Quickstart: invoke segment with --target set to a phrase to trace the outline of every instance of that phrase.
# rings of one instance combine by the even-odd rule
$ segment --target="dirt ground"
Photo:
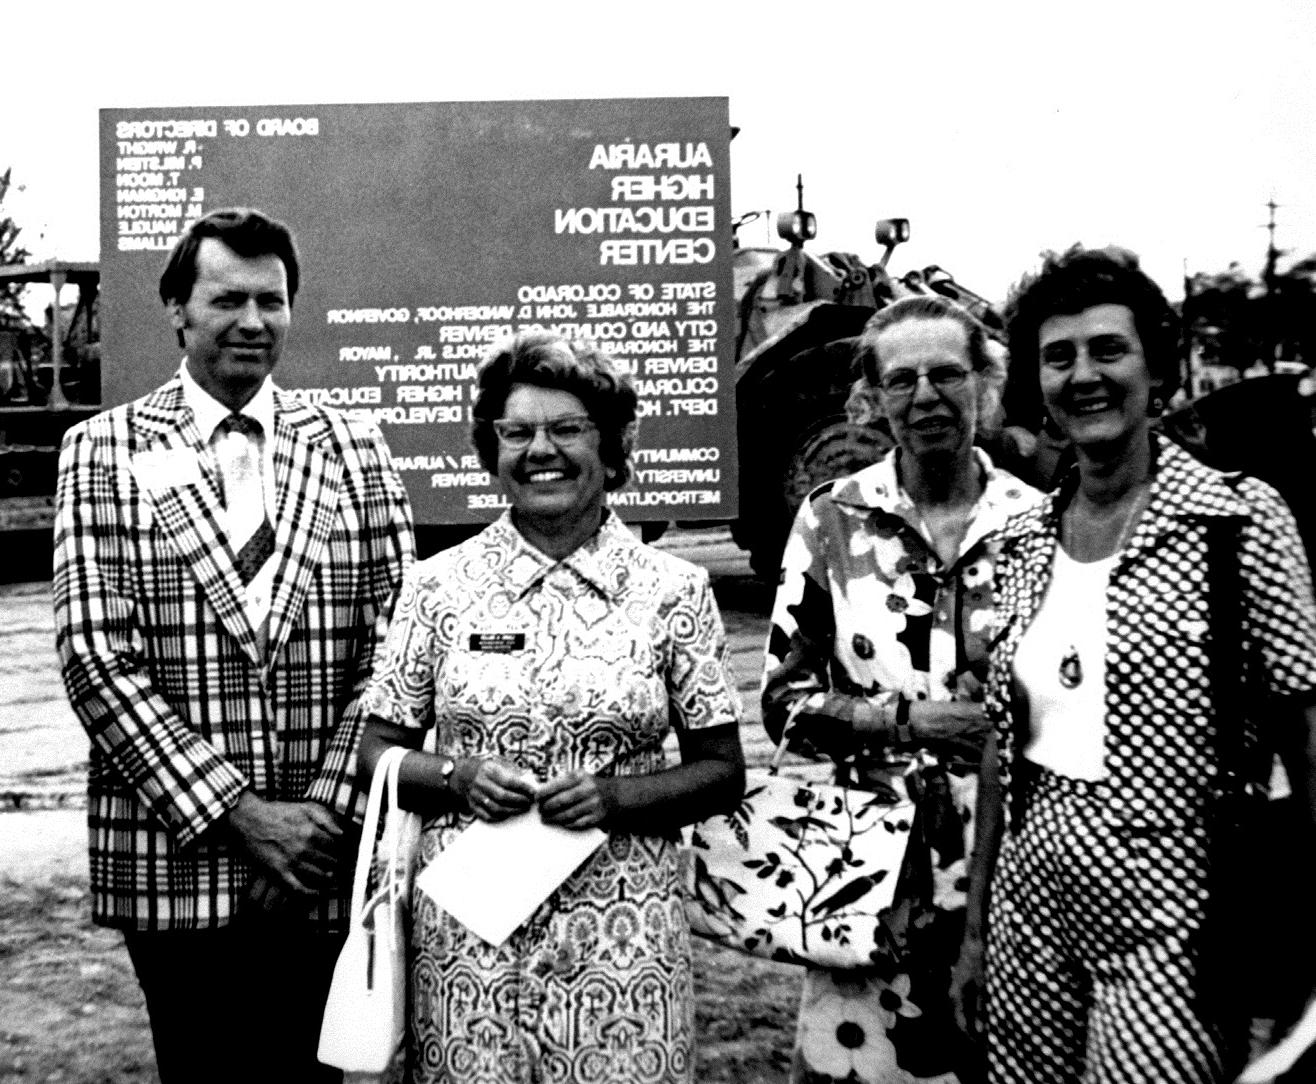
[[[157,1080],[144,1005],[119,934],[94,927],[89,918],[84,800],[86,741],[64,698],[53,649],[54,635],[48,583],[32,580],[0,584],[0,656],[9,661],[0,678],[0,1084],[154,1084]],[[700,941],[695,948],[699,1079],[702,1084],[772,1084],[784,1078],[801,980],[796,968],[754,960]],[[770,753],[756,717],[757,684],[770,590],[749,575],[744,557],[728,540],[706,532],[674,533],[663,545],[709,569],[727,627],[738,684],[749,711],[742,736],[750,764],[762,764]]]
[[[119,934],[92,926],[87,888],[85,812],[82,808],[86,742],[63,697],[54,656],[48,582],[0,583],[0,656],[8,661],[0,677],[0,1084],[158,1084],[144,1005]],[[785,1078],[801,978],[799,969],[752,959],[696,940],[695,964],[699,1084],[777,1084]],[[770,752],[757,717],[757,683],[771,590],[750,576],[742,555],[725,541],[678,537],[674,549],[709,569],[729,635],[733,669],[748,711],[741,737],[751,766],[764,764]]]
[[[0,1084],[158,1084],[145,1008],[119,934],[92,926],[86,882],[85,837],[82,811],[58,811],[0,814],[0,852],[6,860],[0,886]],[[703,1084],[766,1084],[784,1079],[800,982],[799,969],[755,960],[697,940],[695,966],[699,1069],[696,1078]]]
[[[18,880],[6,874],[0,877],[0,1017],[0,1082],[67,1082],[71,1084],[146,1084],[157,1081],[145,1008],[119,935],[90,925],[84,872],[60,872],[50,879]]]

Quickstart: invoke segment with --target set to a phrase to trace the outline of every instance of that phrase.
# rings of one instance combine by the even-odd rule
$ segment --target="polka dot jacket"
[[[1135,831],[1177,830],[1200,822],[1218,772],[1214,753],[1206,525],[1219,516],[1235,520],[1243,623],[1241,640],[1255,661],[1249,687],[1252,700],[1261,694],[1310,700],[1316,692],[1316,619],[1310,574],[1293,516],[1273,488],[1256,479],[1212,470],[1169,441],[1153,436],[1153,483],[1148,507],[1114,566],[1106,596],[1107,651],[1106,660],[1105,820]],[[998,629],[1004,633],[989,667],[987,702],[999,739],[1002,790],[1009,796],[1010,829],[1017,829],[1022,810],[1021,789],[1012,766],[1027,737],[1026,709],[1015,700],[1010,677],[1019,640],[1034,616],[1049,584],[1064,502],[1078,482],[1072,473],[1055,493],[1009,520],[1004,529],[995,574]]]

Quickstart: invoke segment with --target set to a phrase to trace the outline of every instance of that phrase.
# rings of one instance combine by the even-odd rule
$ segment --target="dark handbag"
[[[1297,899],[1296,886],[1286,887],[1284,841],[1295,837],[1285,826],[1299,820],[1293,800],[1271,801],[1267,786],[1275,751],[1273,744],[1262,740],[1249,713],[1259,708],[1254,689],[1249,687],[1250,655],[1242,636],[1243,620],[1237,527],[1233,521],[1214,521],[1207,526],[1211,645],[1210,667],[1215,719],[1214,741],[1218,775],[1207,812],[1208,848],[1207,909],[1198,944],[1199,992],[1212,1014],[1237,1026],[1252,1018],[1273,1018],[1301,1005],[1308,978],[1293,956],[1304,943],[1295,909],[1284,910],[1286,900]]]

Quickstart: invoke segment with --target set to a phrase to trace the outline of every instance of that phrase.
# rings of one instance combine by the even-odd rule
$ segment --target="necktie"
[[[260,446],[262,427],[254,419],[238,414],[231,414],[215,430],[220,439],[217,449],[223,486],[223,500],[228,513],[230,538],[237,553],[237,570],[244,585],[249,584],[273,553],[274,535],[266,510],[263,492]]]

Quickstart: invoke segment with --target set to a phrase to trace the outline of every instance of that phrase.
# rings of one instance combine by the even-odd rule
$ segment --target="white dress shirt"
[[[264,437],[260,447],[263,503],[271,525],[276,524],[276,500],[273,463],[274,419],[273,385],[268,375],[254,396],[239,412],[260,424]],[[218,401],[195,381],[184,358],[180,371],[184,401],[193,412],[197,425],[213,457],[217,440],[248,440],[241,433],[230,433],[220,438],[214,431],[234,411]],[[246,607],[251,624],[259,630],[263,629],[269,617],[276,560],[271,558],[246,587]],[[230,510],[221,509],[220,521],[226,532],[232,535]]]

